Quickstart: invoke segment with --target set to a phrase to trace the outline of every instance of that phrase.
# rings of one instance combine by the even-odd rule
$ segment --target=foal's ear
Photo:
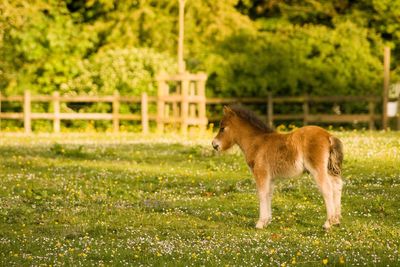
[[[235,112],[228,106],[224,106],[223,111],[223,113],[225,116],[230,115],[235,115]]]

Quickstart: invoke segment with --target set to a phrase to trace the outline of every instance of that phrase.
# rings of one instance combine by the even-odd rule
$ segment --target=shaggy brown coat
[[[312,174],[323,196],[327,212],[327,219],[324,225],[324,229],[329,229],[331,225],[338,224],[341,216],[341,195],[342,187],[341,170],[343,158],[342,142],[320,127],[314,126],[305,126],[287,134],[277,133],[258,118],[251,112],[236,106],[231,107],[224,107],[224,114],[219,131],[212,143],[215,150],[223,151],[237,144],[243,152],[247,163],[255,178],[260,205],[260,217],[255,227],[262,228],[272,220],[271,202],[273,187],[273,183],[276,178],[298,176],[306,170]]]

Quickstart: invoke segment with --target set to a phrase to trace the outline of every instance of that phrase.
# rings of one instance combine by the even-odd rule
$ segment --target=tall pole
[[[386,130],[388,126],[388,116],[387,112],[388,100],[388,95],[390,80],[390,48],[385,46],[384,51],[384,76],[383,97],[383,102],[382,100],[383,105],[382,112],[383,112],[382,121],[382,127],[385,131]]]
[[[0,116],[1,114],[1,106],[2,96],[1,89],[0,91]],[[1,131],[1,115],[0,117],[0,133]]]
[[[178,72],[180,73],[184,73],[185,71],[185,63],[183,57],[184,34],[184,10],[185,0],[179,0],[179,31],[178,50]]]

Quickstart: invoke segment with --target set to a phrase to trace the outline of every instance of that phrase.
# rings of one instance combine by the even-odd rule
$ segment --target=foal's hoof
[[[340,223],[340,218],[338,217],[334,217],[331,221],[331,225],[339,225]]]
[[[340,215],[335,215],[337,216],[334,216],[329,219],[324,223],[323,227],[327,232],[332,226],[336,225],[339,225],[340,223]]]
[[[333,218],[329,220],[328,220],[324,223],[323,228],[327,231],[329,231],[330,230],[332,226],[337,225],[341,224],[340,223],[340,222],[339,218],[335,217],[336,218]]]
[[[258,221],[256,225],[256,229],[263,229],[264,225],[262,222]]]
[[[331,224],[329,221],[326,221],[323,226],[323,228],[325,231],[329,231],[330,230],[332,225]]]
[[[268,222],[268,220],[258,220],[256,224],[256,229],[263,229],[264,227]]]

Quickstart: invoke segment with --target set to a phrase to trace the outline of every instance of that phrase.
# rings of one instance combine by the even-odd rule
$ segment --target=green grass
[[[173,136],[160,139],[155,136],[128,135],[74,135],[60,136],[42,135],[29,137],[9,134],[0,135],[0,266],[58,266],[62,265],[79,266],[185,266],[189,265],[284,266],[354,266],[358,265],[381,266],[399,266],[400,214],[400,133],[367,133],[337,133],[342,138],[345,148],[343,207],[343,223],[326,234],[322,228],[325,218],[325,210],[322,199],[311,177],[306,174],[299,178],[277,181],[273,202],[273,221],[265,230],[254,229],[258,214],[258,205],[253,179],[239,151],[235,149],[229,153],[218,154],[211,150],[210,138],[181,139]]]

